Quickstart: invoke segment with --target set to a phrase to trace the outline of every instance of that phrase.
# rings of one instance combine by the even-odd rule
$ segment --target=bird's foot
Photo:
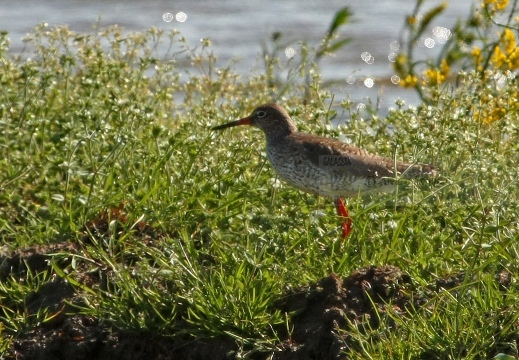
[[[342,238],[343,240],[347,238],[351,232],[352,226],[352,222],[350,218],[348,218],[341,224],[342,228]]]

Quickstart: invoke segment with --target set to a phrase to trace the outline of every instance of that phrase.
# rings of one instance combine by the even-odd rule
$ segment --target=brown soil
[[[410,276],[398,268],[386,264],[386,266],[363,268],[346,277],[332,274],[309,285],[304,285],[279,296],[279,301],[273,306],[290,315],[290,334],[281,328],[275,329],[282,340],[274,354],[258,352],[254,354],[253,359],[303,360],[308,359],[344,359],[344,351],[359,346],[348,332],[353,323],[362,331],[362,327],[377,328],[381,319],[388,322],[391,318],[384,315],[389,312],[405,316],[426,303],[428,297],[435,292],[457,286],[464,281],[464,273],[449,278],[439,280],[426,291],[429,295],[418,295]],[[207,338],[196,338],[187,335],[169,336],[144,331],[132,332],[118,329],[105,320],[79,314],[71,304],[81,303],[81,290],[53,273],[45,284],[28,296],[25,302],[25,309],[28,314],[33,314],[44,308],[57,315],[42,324],[15,336],[8,353],[2,358],[11,359],[54,359],[58,360],[101,359],[160,359],[213,360],[234,359],[238,346],[231,337]],[[0,254],[0,281],[5,281],[9,277],[24,278],[28,272],[35,273],[51,269],[48,254],[81,254],[81,248],[75,244],[63,243],[46,246],[37,246],[8,253]],[[91,274],[86,269],[80,282],[90,287],[96,285],[102,288],[103,276],[98,271]],[[103,236],[103,221],[90,224],[89,235]],[[510,285],[510,273],[504,272],[496,275],[496,280],[504,289]],[[150,244],[160,236],[143,225],[140,230]],[[71,256],[62,256],[57,264],[61,267],[69,265]],[[3,306],[10,306],[7,299]]]

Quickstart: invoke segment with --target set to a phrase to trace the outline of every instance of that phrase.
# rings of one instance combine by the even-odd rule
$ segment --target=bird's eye
[[[257,118],[264,118],[267,114],[267,112],[262,110],[261,110],[257,112],[256,113]]]

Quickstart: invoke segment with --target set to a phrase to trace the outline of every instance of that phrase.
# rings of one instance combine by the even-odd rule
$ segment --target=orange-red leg
[[[348,237],[351,231],[352,225],[352,221],[342,199],[340,198],[335,198],[334,201],[336,205],[338,215],[343,219],[342,226],[342,239],[344,239]]]

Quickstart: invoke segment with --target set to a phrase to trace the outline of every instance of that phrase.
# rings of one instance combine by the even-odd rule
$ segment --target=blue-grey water
[[[394,73],[388,56],[396,50],[390,46],[399,40],[406,16],[413,11],[415,0],[283,0],[254,0],[250,1],[234,0],[180,0],[176,1],[144,0],[111,1],[101,0],[70,0],[66,1],[50,0],[18,0],[0,2],[0,30],[8,30],[11,43],[11,51],[15,54],[24,50],[23,37],[33,29],[36,24],[46,21],[50,26],[66,24],[74,31],[91,32],[94,24],[106,25],[117,24],[132,32],[147,29],[153,26],[163,29],[178,29],[194,47],[202,37],[211,39],[213,51],[223,66],[232,59],[237,61],[233,68],[245,76],[258,67],[262,44],[275,32],[280,32],[288,42],[304,41],[316,45],[326,32],[335,13],[346,5],[354,13],[351,22],[340,30],[342,35],[352,38],[352,42],[331,58],[324,59],[320,64],[324,79],[341,81],[333,90],[336,102],[348,98],[358,103],[364,102],[368,96],[374,101],[380,99],[381,112],[385,113],[398,97],[404,99],[410,104],[418,104],[419,100],[414,92],[392,84],[389,80]],[[457,18],[468,15],[473,4],[472,0],[449,1],[447,9],[431,27],[451,29]],[[441,45],[441,39],[430,31],[422,40],[433,40],[432,47],[420,46],[421,57],[436,55]],[[442,1],[426,0],[424,9],[438,5]],[[364,79],[373,79],[371,88],[369,80],[365,83]]]

